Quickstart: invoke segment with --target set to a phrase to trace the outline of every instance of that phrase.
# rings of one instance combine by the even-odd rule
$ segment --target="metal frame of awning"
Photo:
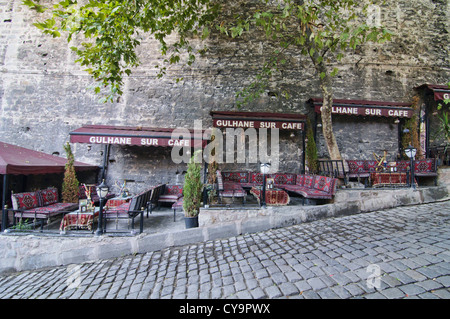
[[[176,147],[174,146],[184,147],[205,148],[206,142],[203,137],[206,130],[195,130],[183,128],[159,128],[135,126],[89,125],[85,125],[69,133],[71,143],[100,144],[104,145],[103,162],[102,167],[101,180],[105,179],[106,175],[107,163],[109,159],[111,145],[149,147]]]
[[[450,98],[450,89],[448,85],[425,84],[424,84],[423,85],[413,88],[417,91],[421,90],[422,89],[427,89],[431,91],[433,95],[435,101],[439,101]]]
[[[296,113],[280,113],[258,112],[245,112],[223,111],[211,111],[210,114],[213,120],[213,126],[217,128],[240,128],[245,129],[249,128],[260,129],[271,129],[273,128],[282,130],[299,131],[302,136],[302,169],[300,173],[304,173],[306,166],[306,128],[307,115]]]
[[[65,166],[67,162],[67,159],[60,157],[11,144],[2,142],[0,142],[0,170],[0,174],[3,175],[2,181],[3,185],[2,200],[2,231],[6,230],[8,218],[6,211],[7,194],[9,190],[8,184],[10,175],[30,175],[53,174],[63,174],[65,171]],[[74,166],[77,172],[81,171],[98,170],[98,166],[97,166],[75,161]]]

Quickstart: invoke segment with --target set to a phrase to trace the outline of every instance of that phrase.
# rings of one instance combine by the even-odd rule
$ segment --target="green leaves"
[[[245,102],[249,102],[262,93],[264,85],[269,83],[267,76],[264,82],[259,77],[267,73],[266,69],[271,67],[274,71],[278,64],[288,61],[280,52],[290,49],[309,57],[315,66],[319,79],[324,80],[337,76],[338,68],[331,69],[330,65],[341,61],[350,50],[355,50],[366,42],[372,42],[381,43],[390,40],[392,33],[383,27],[368,26],[365,22],[368,7],[371,1],[367,1],[363,3],[350,0],[324,0],[320,1],[308,0],[301,1],[291,0],[285,0],[274,5],[271,1],[262,1],[258,11],[254,13],[242,12],[236,16],[233,24],[227,25],[223,23],[217,28],[222,32],[233,37],[241,37],[245,31],[252,32],[263,31],[273,47],[277,45],[280,50],[276,49],[268,53],[271,59],[275,59],[278,63],[266,64],[262,67],[262,72],[255,77],[255,81],[249,86],[237,94],[237,106],[242,106]]]
[[[138,66],[140,62],[135,50],[140,44],[140,32],[144,31],[153,35],[160,45],[160,51],[162,55],[171,54],[164,60],[166,64],[173,64],[181,62],[180,52],[184,51],[188,52],[188,59],[184,62],[191,66],[195,59],[195,53],[189,43],[189,36],[200,32],[203,39],[209,35],[209,26],[218,13],[218,7],[207,0],[148,0],[100,1],[92,0],[80,2],[71,0],[63,0],[47,7],[31,0],[24,0],[22,4],[39,13],[50,11],[52,17],[34,24],[46,34],[50,34],[54,37],[66,36],[69,43],[75,37],[84,37],[80,44],[71,48],[78,56],[75,62],[83,66],[90,66],[85,70],[98,82],[95,93],[105,93],[104,87],[110,89],[102,101],[113,101],[116,94],[121,96],[124,76],[130,76],[134,67]],[[165,39],[174,33],[178,33],[178,38],[173,44],[168,45]],[[158,77],[164,76],[166,67],[161,67]]]

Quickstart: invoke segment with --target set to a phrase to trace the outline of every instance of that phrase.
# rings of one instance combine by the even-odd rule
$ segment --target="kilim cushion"
[[[322,191],[329,192],[331,191],[333,186],[334,186],[334,179],[324,176],[316,176],[314,183],[314,189],[316,189]]]
[[[43,206],[45,206],[59,202],[58,201],[58,190],[55,188],[49,188],[40,191],[42,198],[42,202]]]
[[[35,208],[41,206],[41,197],[39,191],[35,192],[31,192],[12,194],[11,198],[12,200],[13,208],[17,210],[18,209],[30,209]]]
[[[314,180],[315,176],[311,175],[305,175],[304,180],[304,184],[302,185],[306,188],[313,188],[314,184]]]

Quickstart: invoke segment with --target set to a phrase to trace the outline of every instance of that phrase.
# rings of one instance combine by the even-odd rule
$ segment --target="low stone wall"
[[[332,204],[313,206],[293,206],[267,207],[267,209],[241,209],[237,210],[229,209],[202,209],[199,218],[199,223],[200,227],[230,223],[236,223],[247,226],[247,221],[251,221],[256,218],[261,220],[264,219],[270,220],[270,228],[274,228],[296,223],[314,220],[321,217],[329,217],[354,214],[379,210],[387,209],[399,206],[419,204],[448,199],[450,195],[450,184],[437,187],[427,187],[414,190],[410,188],[388,189],[370,189],[358,190],[344,189],[338,190]],[[242,232],[246,233],[245,228]]]
[[[450,200],[450,185],[422,188],[415,190],[409,188],[393,190],[338,190],[333,204],[313,206],[289,206],[242,210],[224,209],[220,210],[202,209],[198,219],[201,227],[173,232],[154,234],[148,234],[144,233],[133,237],[111,237],[107,236],[93,237],[66,237],[46,235],[13,235],[3,234],[0,238],[0,273],[15,271],[30,270],[117,257],[125,255],[159,250],[170,247],[217,239],[292,225],[315,220],[322,218],[354,214],[386,209],[399,206],[426,203],[443,200]]]

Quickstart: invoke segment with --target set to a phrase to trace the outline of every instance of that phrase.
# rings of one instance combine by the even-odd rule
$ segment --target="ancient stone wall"
[[[157,79],[157,64],[163,62],[154,40],[146,38],[139,50],[142,64],[125,81],[124,94],[116,103],[103,104],[98,102],[99,97],[93,94],[93,81],[74,61],[75,57],[65,39],[44,35],[32,25],[37,15],[22,5],[20,0],[6,0],[0,3],[0,140],[52,154],[64,155],[63,144],[69,140],[69,132],[86,124],[99,124],[162,127],[193,127],[195,120],[202,120],[204,128],[212,126],[210,110],[235,110],[235,93],[252,81],[270,50],[263,36],[247,35],[234,40],[214,31],[206,43],[210,49],[189,68],[178,65],[170,67],[164,79]],[[396,33],[391,42],[382,45],[368,44],[349,54],[338,66],[339,74],[334,81],[335,98],[409,102],[414,94],[413,88],[424,83],[443,84],[450,78],[449,44],[449,1],[415,0],[387,1],[379,9],[379,21]],[[273,76],[273,81],[265,95],[241,111],[283,112],[308,114],[313,118],[313,112],[305,103],[310,97],[320,97],[318,81],[310,62],[296,51],[288,51],[289,64]],[[139,189],[158,182],[181,183],[186,166],[172,164],[169,150],[151,147],[147,148],[112,146],[108,171],[108,183],[121,179],[132,179],[135,184],[130,186]],[[369,158],[374,150],[378,153],[382,140],[395,149],[397,141],[397,130],[390,121],[352,118],[341,121],[335,126],[340,146],[347,157]],[[292,137],[289,133],[281,134],[281,171],[301,170],[301,135],[296,131]],[[72,146],[76,160],[102,165],[103,145],[77,144]],[[327,156],[323,141],[319,139],[321,157]],[[280,98],[282,90],[291,94],[289,99]],[[174,80],[183,76],[181,83]],[[356,134],[358,141],[353,143]]]

